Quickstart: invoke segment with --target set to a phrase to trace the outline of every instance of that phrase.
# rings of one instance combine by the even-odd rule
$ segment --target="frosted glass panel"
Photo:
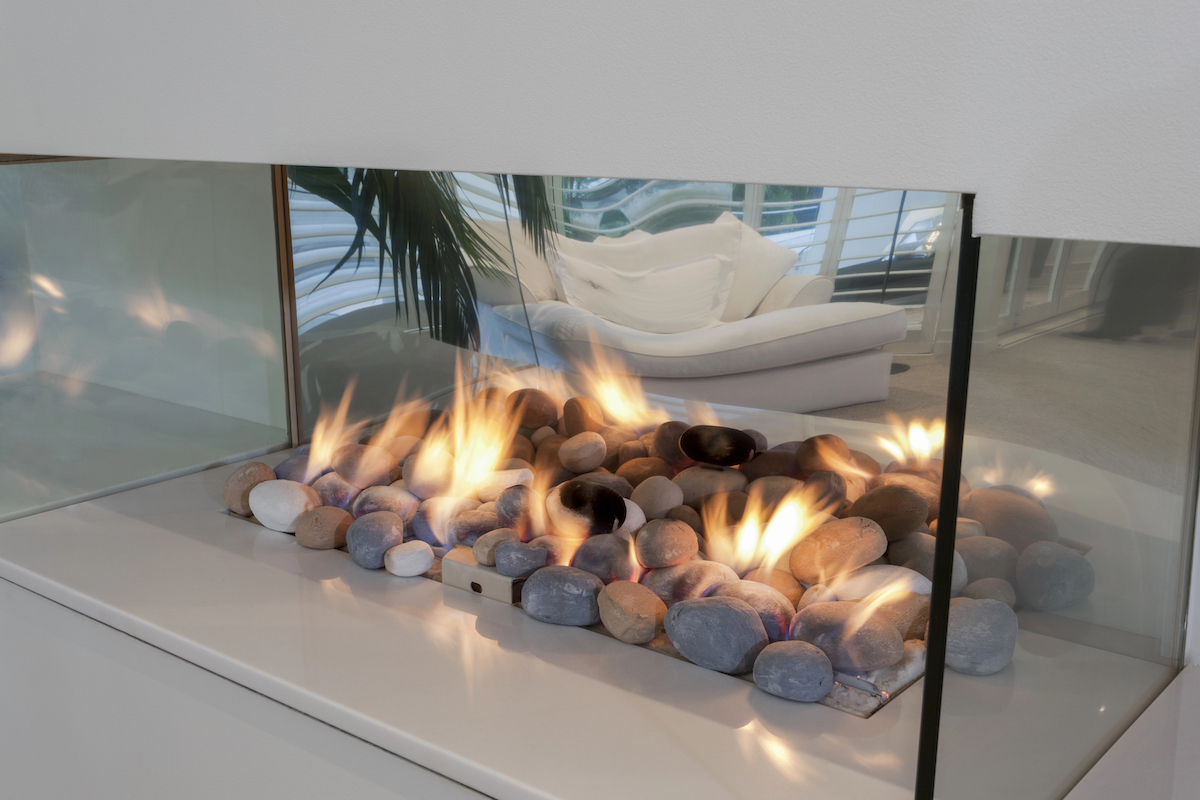
[[[0,447],[0,519],[286,443],[287,416],[270,171],[269,166],[123,160],[96,160],[0,166]]]

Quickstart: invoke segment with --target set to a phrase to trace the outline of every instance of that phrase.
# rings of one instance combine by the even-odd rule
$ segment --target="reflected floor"
[[[0,451],[4,456],[0,471],[0,520],[74,502],[98,492],[114,491],[155,477],[222,462],[286,444],[285,430],[45,372],[32,372],[0,377]]]

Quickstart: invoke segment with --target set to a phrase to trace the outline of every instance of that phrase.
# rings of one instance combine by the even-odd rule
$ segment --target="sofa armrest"
[[[774,311],[791,308],[828,303],[832,297],[834,282],[828,277],[816,275],[785,275],[772,287],[751,316],[757,316]]]
[[[485,276],[477,271],[472,271],[477,293],[477,301],[493,307],[507,305],[520,305],[522,300],[518,282],[510,273],[505,275],[506,280],[497,277]],[[524,290],[524,299],[526,303],[534,303],[538,302],[533,291],[522,281],[520,285]]]

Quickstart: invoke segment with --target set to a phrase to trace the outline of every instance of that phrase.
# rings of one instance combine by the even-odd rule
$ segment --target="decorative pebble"
[[[1015,548],[1004,540],[989,536],[974,536],[956,540],[955,545],[956,552],[964,561],[969,583],[985,578],[1000,578],[1011,584],[1015,583],[1017,565],[1019,556]]]
[[[1044,502],[1028,489],[1009,484],[993,486],[992,488],[1017,494],[1039,504],[1044,508]]]
[[[680,446],[680,438],[689,426],[685,423],[676,421],[664,422],[657,427],[653,433],[650,448],[651,455],[665,462],[675,469],[680,469],[690,464],[693,460],[683,452]]]
[[[787,476],[791,467],[792,457],[791,452],[779,450],[766,450],[758,453],[750,460],[742,464],[739,468],[747,478],[751,482],[764,477],[773,476]]]
[[[387,451],[399,462],[403,462],[409,455],[418,451],[424,445],[423,441],[415,436],[407,435],[402,435],[384,442],[380,446]]]
[[[500,528],[480,536],[475,542],[472,548],[472,553],[477,563],[487,566],[495,566],[495,551],[499,544],[506,541],[519,541],[518,533],[510,528]]]
[[[278,479],[310,484],[322,475],[331,472],[332,468],[329,464],[310,465],[308,453],[294,455],[275,466],[274,471]]]
[[[942,459],[919,459],[912,461],[891,461],[883,471],[888,474],[892,473],[907,474],[919,477],[940,485],[944,469],[944,463]]]
[[[494,550],[494,560],[497,571],[503,576],[516,578],[529,576],[546,565],[549,553],[546,548],[536,546],[531,543],[510,540],[498,543]]]
[[[412,521],[410,534],[435,548],[435,555],[444,556],[445,552],[457,543],[452,537],[450,523],[453,518],[466,511],[474,510],[479,506],[479,502],[472,498],[445,496],[439,496],[428,499],[421,503]]]
[[[561,537],[550,535],[544,535],[530,540],[529,544],[547,550],[547,566],[569,564],[578,543]]]
[[[558,451],[558,457],[563,466],[576,473],[587,473],[599,467],[605,459],[606,447],[603,437],[598,432],[586,431],[572,437],[562,444]]]
[[[769,444],[765,435],[759,431],[752,429],[744,429],[742,432],[751,437],[754,442],[757,451],[767,451],[769,448]]]
[[[350,509],[362,490],[345,481],[337,472],[331,472],[319,477],[311,486],[318,494],[321,499],[322,505]]]
[[[513,486],[519,485],[532,486],[534,479],[534,472],[530,469],[514,469],[493,472],[483,478],[477,488],[476,494],[482,502],[496,501],[503,491]]]
[[[690,561],[698,552],[698,540],[694,530],[684,523],[673,519],[655,519],[646,523],[637,534],[635,541],[637,556],[641,564],[651,569],[664,568]]]
[[[881,466],[878,461],[868,454],[855,450],[850,450],[851,458],[856,466],[870,477],[880,474],[881,470]]]
[[[559,452],[563,444],[567,441],[567,437],[557,434],[544,439],[538,448],[534,460],[535,473],[559,468],[564,468],[559,457]]]
[[[965,517],[957,517],[955,527],[955,540],[979,536],[986,536],[987,532],[979,522]],[[938,528],[938,520],[934,520],[928,524],[931,534],[936,536]]]
[[[748,482],[745,492],[748,496],[756,497],[758,504],[762,507],[764,516],[769,516],[782,501],[791,494],[797,493],[803,484],[798,480],[784,476],[767,476]]]
[[[890,542],[885,556],[890,564],[912,569],[932,581],[935,556],[936,538],[932,535],[917,531],[903,538]],[[960,552],[956,551],[953,558],[953,564],[951,586],[951,595],[958,595],[969,581],[968,563]]]
[[[849,517],[827,523],[819,527],[803,538],[793,547],[789,560],[789,567],[793,576],[799,581],[806,584],[823,583],[832,578],[846,574],[865,566],[884,554],[889,544],[880,526],[871,520],[861,517]]]
[[[900,539],[917,530],[926,521],[928,510],[927,504],[918,494],[908,487],[896,485],[885,485],[868,491],[851,504],[846,512],[847,516],[859,516],[871,519],[878,523],[889,541]]]
[[[734,597],[705,597],[679,602],[668,609],[664,618],[664,628],[671,642],[681,655],[699,666],[729,674],[743,674],[751,670],[755,660],[768,643],[768,638],[759,616],[749,604]]]
[[[830,514],[835,516],[839,514],[846,502],[848,494],[848,481],[838,473],[825,470],[820,470],[810,474],[803,484],[802,492],[808,506],[812,511]]]
[[[972,675],[989,675],[998,672],[1008,665],[1014,654],[1018,628],[1018,617],[1006,603],[991,599],[959,599],[950,606],[947,633],[945,661],[947,667],[957,672]]]
[[[771,450],[792,453],[797,452],[804,443],[801,441],[792,440],[775,445],[771,447]]]
[[[604,428],[599,432],[606,442],[606,455],[602,466],[609,470],[616,470],[621,462],[619,456],[621,447],[630,442],[639,441],[636,432],[627,428],[613,426]]]
[[[252,512],[249,505],[249,494],[254,487],[261,483],[278,479],[275,471],[267,465],[261,462],[250,462],[239,467],[229,475],[222,487],[222,497],[228,508],[236,514],[245,517],[251,516]]]
[[[690,561],[674,566],[651,570],[641,577],[640,583],[648,587],[669,607],[680,601],[698,598],[704,595],[720,582],[737,579],[737,574],[729,567],[721,563],[709,561]]]
[[[836,602],[838,599],[837,595],[829,588],[821,584],[814,584],[807,589],[796,606],[797,612],[809,605],[820,602]]]
[[[598,608],[601,620],[608,632],[621,641],[633,644],[644,644],[653,640],[661,628],[667,610],[665,605],[654,593],[644,586],[627,580],[619,580],[608,584],[598,596]]]
[[[633,489],[630,499],[641,508],[647,519],[662,519],[671,509],[683,504],[683,491],[670,479],[664,476],[651,476]]]
[[[803,441],[794,452],[793,469],[797,477],[809,475],[820,470],[844,472],[849,464],[853,463],[849,448],[840,437],[830,434],[824,434],[811,437]]]
[[[248,496],[248,504],[255,518],[267,528],[281,532],[295,533],[297,518],[305,512],[321,506],[320,496],[311,487],[294,481],[280,479],[261,482],[251,489]]]
[[[1016,606],[1016,591],[1009,582],[1000,578],[991,577],[981,579],[968,584],[961,593],[962,597],[973,599],[993,599],[1004,603],[1011,608]]]
[[[679,448],[685,456],[694,461],[723,466],[735,466],[751,459],[755,454],[757,448],[753,437],[739,430],[727,427],[708,425],[696,425],[683,431],[678,441]]]
[[[635,440],[621,444],[618,451],[618,465],[622,465],[631,460],[638,458],[644,458],[649,456],[649,450],[642,442]]]
[[[925,501],[927,510],[925,522],[931,522],[938,517],[941,492],[939,485],[916,475],[898,472],[885,472],[870,479],[866,484],[867,492],[882,486],[894,485],[903,486],[910,489]]]
[[[931,599],[929,595],[903,591],[899,592],[890,591],[870,601],[878,601],[878,612],[889,619],[900,633],[903,639],[924,639],[929,613]]]
[[[505,408],[509,415],[517,419],[520,427],[534,429],[555,425],[559,418],[557,406],[553,399],[546,393],[537,389],[530,388],[514,391],[505,399]]]
[[[770,642],[782,641],[787,636],[791,621],[795,613],[794,606],[783,594],[765,584],[744,580],[720,582],[709,593],[708,597],[731,597],[739,599],[751,606],[758,615]]]
[[[554,624],[578,626],[592,625],[600,622],[598,596],[604,588],[602,581],[590,573],[568,566],[559,565],[546,567],[537,571],[526,581],[522,590],[522,606],[528,615],[540,621]]]
[[[980,488],[967,493],[960,501],[959,515],[981,522],[988,536],[1005,540],[1015,548],[1019,554],[1034,542],[1058,540],[1058,532],[1056,524],[1039,502],[1011,491],[997,488]]]
[[[299,544],[310,549],[337,549],[345,546],[347,530],[354,520],[350,513],[340,508],[325,506],[304,512],[296,521],[296,539]]]
[[[599,471],[593,471],[578,475],[574,479],[604,486],[616,492],[626,500],[632,496],[633,487],[627,480],[611,472]]]
[[[403,542],[405,530],[404,522],[398,515],[387,511],[378,511],[358,518],[349,527],[346,534],[346,546],[351,557],[357,565],[366,569],[381,569],[384,564],[384,556],[387,551]]]
[[[555,533],[570,538],[583,538],[591,535],[614,532],[626,519],[626,507],[623,498],[613,490],[594,483],[572,480],[563,484],[548,496],[546,504],[547,517]]]
[[[408,491],[422,500],[426,500],[432,497],[446,494],[451,488],[457,466],[454,458],[447,452],[440,448],[426,446],[404,462],[402,473]]]
[[[402,543],[391,548],[384,553],[384,568],[392,574],[403,577],[413,577],[421,575],[427,572],[433,567],[435,558],[433,551],[429,545],[422,541],[416,540]]]
[[[479,537],[491,531],[502,527],[497,515],[493,512],[483,511],[476,509],[463,512],[455,516],[450,520],[447,534],[447,538],[451,543],[455,543],[472,546]]]
[[[720,492],[743,492],[747,484],[746,476],[738,470],[726,467],[707,465],[697,465],[683,470],[673,480],[682,489],[684,497],[683,503],[698,509],[704,497]]]
[[[1016,586],[1020,604],[1042,611],[1053,611],[1069,607],[1087,598],[1094,591],[1095,577],[1094,569],[1084,556],[1076,551],[1054,542],[1040,541],[1029,545],[1021,554],[1016,567]]]
[[[860,600],[883,589],[910,591],[927,595],[931,593],[932,587],[930,580],[912,570],[903,567],[887,565],[867,566],[829,581],[827,585],[837,594],[839,600],[846,601]]]
[[[702,518],[697,510],[685,505],[681,505],[672,509],[666,514],[665,518],[672,519],[677,519],[687,524],[699,534],[703,534],[704,529]]]
[[[700,502],[700,515],[710,523],[721,527],[734,526],[742,520],[749,502],[749,496],[744,492],[719,492],[703,497]]]
[[[535,471],[532,462],[522,459],[511,458],[500,462],[497,466],[498,471],[517,470],[525,469],[531,472]]]
[[[524,535],[534,529],[544,527],[540,524],[544,514],[544,504],[536,492],[528,486],[518,485],[505,490],[496,498],[496,513],[501,525],[513,529],[522,534],[522,538],[531,538]]]
[[[347,444],[335,451],[332,461],[333,470],[348,483],[360,489],[378,485],[387,485],[399,478],[401,473],[398,461],[388,450],[370,445],[354,444]]]
[[[626,480],[635,488],[643,481],[648,478],[657,475],[664,476],[669,478],[673,476],[674,472],[668,463],[659,458],[651,456],[646,458],[636,458],[626,462],[618,468],[616,474]]]
[[[753,674],[755,685],[767,693],[793,701],[806,702],[815,702],[824,698],[833,687],[833,668],[829,659],[820,648],[807,642],[797,641],[780,641],[767,645],[754,661]]]
[[[627,542],[632,540],[635,534],[646,524],[647,520],[643,511],[637,504],[628,499],[625,499],[626,511],[626,516],[625,520],[622,524],[614,533],[623,539]]]
[[[514,437],[507,454],[510,459],[515,459],[529,462],[534,459],[536,450],[531,440],[517,433]]]
[[[758,568],[751,571],[744,576],[744,580],[765,584],[779,592],[786,598],[793,608],[801,599],[804,593],[804,588],[793,576],[790,572],[780,569],[772,569]]]
[[[614,534],[600,534],[584,540],[575,552],[570,562],[572,566],[595,575],[607,584],[615,580],[627,582],[640,575],[641,571],[636,565],[628,540]]]
[[[603,411],[597,402],[587,397],[572,397],[565,402],[563,412],[563,420],[566,430],[566,435],[572,437],[584,432],[599,432],[605,427]]]
[[[904,656],[904,641],[895,626],[883,615],[870,612],[870,606],[853,602],[838,601],[808,605],[793,617],[789,640],[810,642],[826,654],[835,670],[854,674],[895,665]]]
[[[529,440],[535,448],[539,447],[547,438],[557,435],[555,428],[548,426],[543,426],[532,433]]]

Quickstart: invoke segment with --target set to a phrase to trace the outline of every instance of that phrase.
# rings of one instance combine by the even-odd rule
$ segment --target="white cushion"
[[[733,262],[737,259],[744,226],[732,215],[725,214],[714,223],[674,229],[651,235],[637,236],[628,235],[615,239],[601,237],[592,242],[568,241],[558,250],[562,254],[583,259],[623,271],[642,271],[652,267],[689,262],[707,256],[717,255],[726,256]]]
[[[904,309],[874,303],[838,303],[789,308],[686,333],[664,334],[649,333],[617,324],[562,302],[548,302],[529,306],[530,323],[536,334],[551,340],[566,360],[590,360],[593,341],[610,356],[621,359],[632,373],[653,377],[698,377],[742,373],[820,360],[865,351],[905,338],[908,329]],[[524,325],[523,309],[518,305],[496,307],[495,312],[516,324]]]
[[[755,316],[787,308],[826,303],[830,302],[834,288],[834,281],[826,276],[810,275],[785,275],[773,286],[754,311]]]
[[[725,224],[734,223],[741,227],[740,244],[735,269],[736,275],[734,286],[722,316],[723,321],[729,322],[749,317],[771,289],[797,262],[798,256],[793,250],[767,239],[726,211],[714,224]]]
[[[537,254],[519,222],[514,221],[511,227],[512,239],[512,251],[515,255],[521,284],[532,292],[533,297],[526,297],[526,302],[542,302],[560,299],[548,262]],[[507,274],[513,274],[509,246],[509,232],[503,221],[471,220],[472,223],[505,261]],[[556,236],[556,240],[563,239]]]
[[[628,262],[625,270],[605,263],[595,263],[560,253],[556,257],[554,269],[563,298],[571,305],[623,326],[661,334],[691,331],[717,324],[730,294],[734,278],[733,261],[725,255],[709,255],[683,263],[639,266]]]

